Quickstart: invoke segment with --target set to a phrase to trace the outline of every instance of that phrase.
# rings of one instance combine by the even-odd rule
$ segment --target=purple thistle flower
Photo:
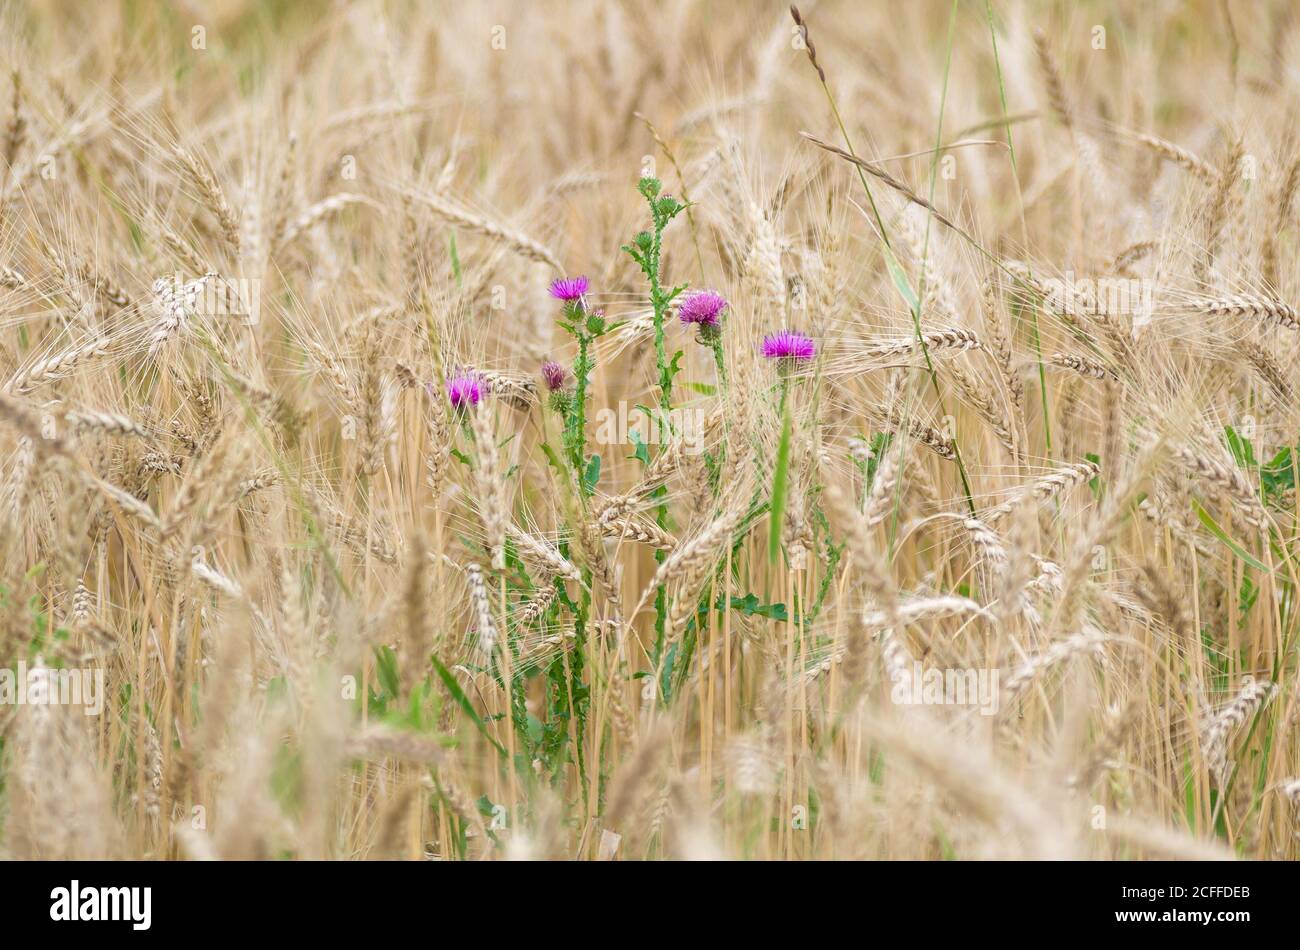
[[[566,303],[572,303],[580,299],[587,292],[589,285],[588,279],[585,275],[572,278],[561,278],[552,282],[549,289],[551,296]]]
[[[567,374],[565,368],[556,361],[546,361],[541,368],[541,374],[548,390],[553,392],[563,389]]]
[[[447,380],[447,394],[452,407],[457,410],[469,409],[477,405],[487,393],[488,387],[486,380],[477,373],[460,371]]]
[[[765,336],[762,342],[761,352],[765,358],[785,361],[804,362],[814,359],[816,349],[814,341],[810,337],[784,328],[776,333]]]
[[[678,315],[682,323],[713,327],[719,323],[719,316],[728,306],[726,299],[714,291],[702,290],[686,294],[678,306]]]

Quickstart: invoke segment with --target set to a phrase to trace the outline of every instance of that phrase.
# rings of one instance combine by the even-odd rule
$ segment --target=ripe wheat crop
[[[0,18],[0,855],[19,858],[644,859],[1300,858],[1300,337],[1297,202],[1300,39],[1289,3],[811,3],[794,10],[776,3],[228,3],[5,3]]]

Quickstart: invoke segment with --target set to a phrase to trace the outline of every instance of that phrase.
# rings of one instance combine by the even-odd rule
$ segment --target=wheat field
[[[1294,859],[1300,856],[1300,405],[1297,226],[1300,38],[1287,3],[952,3],[559,3],[15,2],[0,10],[0,856],[47,859]]]

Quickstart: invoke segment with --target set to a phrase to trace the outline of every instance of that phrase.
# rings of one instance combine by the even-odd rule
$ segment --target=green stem
[[[713,353],[718,375],[719,389],[719,396],[724,395],[727,387],[727,380],[722,342],[718,339],[709,344]]]
[[[654,225],[653,240],[648,256],[647,277],[649,282],[654,326],[656,361],[659,378],[659,405],[661,413],[660,425],[669,424],[671,417],[672,371],[667,357],[664,328],[667,306],[661,287],[660,272],[662,234],[665,224],[652,199],[651,206]],[[667,605],[665,589],[661,586],[656,592],[655,601],[656,663],[662,661],[662,652],[666,633]],[[668,529],[668,510],[665,501],[666,489],[661,485],[652,495],[659,500],[656,510],[656,524],[662,529]],[[667,554],[661,550],[655,550],[656,564],[662,564]]]
[[[650,261],[650,267],[647,272],[650,282],[655,338],[656,363],[659,376],[660,393],[659,404],[666,420],[671,409],[672,377],[667,357],[664,327],[667,306],[664,301],[660,284],[660,252],[662,236],[662,226],[656,213],[654,240]]]
[[[917,293],[914,303],[909,300],[909,308],[913,317],[914,329],[941,412],[944,416],[948,415],[936,372],[924,337],[920,319],[920,297]],[[862,186],[867,196],[887,257],[892,261],[896,261],[886,228],[861,165],[855,165]],[[834,97],[826,81],[822,78],[821,83],[836,122],[849,153],[856,159],[857,153]],[[970,484],[960,451],[954,438],[953,449],[968,509],[973,518],[977,515]]]
[[[590,356],[590,346],[591,338],[579,328],[574,334],[578,343],[578,355],[574,364],[575,387],[574,402],[567,419],[566,441],[570,460],[580,484],[585,466],[586,404],[589,375],[594,366],[594,362]]]

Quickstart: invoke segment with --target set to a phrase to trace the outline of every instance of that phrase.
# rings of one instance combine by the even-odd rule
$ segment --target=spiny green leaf
[[[789,619],[785,603],[774,603],[770,604],[762,603],[754,593],[750,592],[742,598],[732,597],[729,604],[732,609],[741,611],[745,616],[760,616],[770,619],[783,622]],[[715,605],[717,609],[722,610],[724,599],[720,597]]]

